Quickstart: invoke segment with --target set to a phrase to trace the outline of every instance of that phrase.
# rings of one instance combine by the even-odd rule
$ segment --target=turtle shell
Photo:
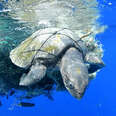
[[[67,29],[51,28],[47,28],[45,29],[41,29],[32,34],[30,37],[25,40],[17,47],[10,52],[10,58],[14,64],[20,67],[24,68],[28,66],[29,66],[32,61],[34,57],[39,58],[39,57],[44,58],[52,58],[57,57],[57,56],[66,46],[74,43],[78,38],[74,37],[74,33],[71,31]]]

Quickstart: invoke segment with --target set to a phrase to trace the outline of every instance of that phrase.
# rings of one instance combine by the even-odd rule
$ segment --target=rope
[[[60,30],[55,32],[46,39],[40,47],[41,48],[37,49],[37,51],[33,58],[31,62],[31,66],[32,65],[36,55],[37,55],[37,54],[41,49],[44,45],[51,37],[55,35],[60,31],[64,30],[66,28],[64,28]]]
[[[41,36],[39,35],[49,34],[53,34],[49,36],[42,44],[39,49],[31,50],[23,52],[24,53],[29,52],[36,51],[36,53],[32,59],[31,63],[29,64],[32,65],[35,58],[38,52],[41,51],[53,56],[57,58],[57,56],[51,53],[47,52],[43,50],[41,50],[41,49],[49,39],[51,39],[54,35],[58,34],[67,36],[67,37],[73,41],[76,45],[76,47],[82,54],[82,55],[84,59],[84,54],[82,49],[80,45],[78,43],[79,41],[83,41],[82,38],[84,38],[90,35],[91,33],[92,35],[92,32],[83,36],[78,39],[80,40],[75,41],[77,40],[75,40],[71,37],[65,34],[60,33],[60,31],[65,30],[63,29],[68,29],[66,28],[64,28],[60,30],[53,32],[55,33],[45,33],[38,35]],[[32,39],[34,39],[38,36],[36,36]],[[39,34],[41,31],[40,29],[40,31]]]

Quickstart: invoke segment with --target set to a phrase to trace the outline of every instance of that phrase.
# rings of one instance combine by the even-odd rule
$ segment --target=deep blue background
[[[0,116],[49,116],[116,116],[116,2],[115,0],[109,1],[107,0],[106,4],[102,0],[98,0],[106,6],[101,8],[101,17],[99,21],[103,24],[108,25],[108,29],[103,33],[98,35],[97,38],[102,42],[105,53],[104,51],[104,57],[103,59],[106,65],[106,67],[102,69],[94,80],[92,80],[82,100],[77,100],[67,93],[65,92],[53,92],[54,100],[55,101],[51,101],[47,99],[48,98],[42,96],[35,98],[30,101],[34,101],[36,104],[36,106],[32,108],[25,108],[15,107],[14,110],[9,110],[7,109],[11,106],[10,105],[14,100],[14,98],[11,98],[8,100],[5,99],[2,107],[0,107]],[[112,2],[112,5],[107,5],[108,2]]]

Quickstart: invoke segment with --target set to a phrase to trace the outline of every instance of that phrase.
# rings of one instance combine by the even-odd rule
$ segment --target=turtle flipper
[[[100,56],[95,53],[91,52],[90,52],[86,54],[85,59],[85,61],[88,65],[89,63],[88,67],[88,71],[89,73],[93,73],[100,69],[104,67],[105,65],[102,60]]]
[[[67,50],[63,57],[61,61],[60,68],[61,73],[62,75],[63,81],[67,90],[69,91],[71,95],[77,98],[81,98],[84,93],[86,87],[87,87],[89,79],[88,74],[88,70],[85,64],[84,65],[82,54],[75,48],[71,48]]]
[[[20,81],[19,85],[22,86],[29,86],[34,84],[38,82],[45,76],[46,72],[46,67],[44,65],[37,63],[34,65],[33,64],[30,70],[27,75],[25,74],[23,74],[20,80]]]

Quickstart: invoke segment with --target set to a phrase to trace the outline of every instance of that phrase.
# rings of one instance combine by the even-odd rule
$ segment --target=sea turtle
[[[73,96],[77,98],[81,98],[88,84],[89,80],[88,70],[88,66],[86,65],[87,61],[86,60],[90,63],[91,56],[89,59],[85,58],[86,54],[90,52],[85,45],[83,41],[81,41],[79,37],[74,34],[70,29],[64,28],[63,29],[57,28],[44,28],[46,29],[41,29],[32,34],[30,37],[25,40],[17,47],[10,52],[10,58],[13,63],[18,66],[24,68],[29,68],[29,72],[27,74],[23,74],[20,80],[19,86],[29,86],[34,84],[38,82],[44,77],[45,77],[47,70],[50,75],[50,69],[52,73],[52,69],[53,71],[58,66],[61,73],[64,84],[66,88]],[[101,66],[104,64],[100,61],[98,61],[93,57],[92,64],[96,64]],[[94,73],[96,70],[100,68],[98,68],[91,72]],[[53,77],[56,78],[58,77]]]

